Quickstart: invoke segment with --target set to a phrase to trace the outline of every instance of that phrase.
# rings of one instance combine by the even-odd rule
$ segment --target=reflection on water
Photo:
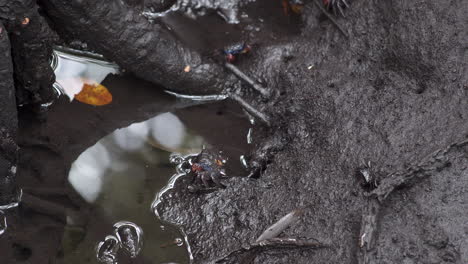
[[[129,257],[135,257],[141,249],[142,258],[149,259],[153,264],[162,261],[175,261],[181,263],[188,263],[188,253],[186,248],[175,246],[160,247],[183,236],[175,227],[165,226],[163,231],[159,222],[149,210],[155,192],[163,187],[172,173],[173,169],[169,162],[169,155],[174,151],[185,153],[195,153],[200,151],[203,145],[207,143],[199,136],[188,130],[174,113],[163,113],[146,121],[133,124],[125,128],[118,129],[98,142],[80,155],[72,165],[69,175],[69,182],[75,189],[87,202],[92,203],[99,216],[103,218],[108,222],[115,222],[127,219],[138,225],[148,234],[145,238],[145,247],[141,247],[142,240],[140,235],[134,235],[130,236],[124,232],[125,223],[119,222],[116,226],[115,236],[120,240],[120,246],[127,249]],[[88,227],[84,240],[72,246],[68,255],[65,252],[65,263],[86,263],[81,261],[88,261],[87,255],[95,243],[99,241],[93,233],[92,227]],[[97,253],[102,261],[114,261],[111,253],[113,249],[103,242]],[[127,263],[125,256],[118,256],[118,263]],[[141,234],[140,229],[134,227],[135,233]],[[64,236],[70,237],[70,233]]]
[[[5,233],[5,232],[7,229],[7,222],[5,214],[1,209],[0,211],[0,236]]]
[[[105,61],[100,55],[82,52],[70,49],[60,47],[56,47],[53,51],[52,63],[52,67],[56,76],[56,81],[53,86],[58,93],[67,95],[71,101],[74,99],[75,95],[79,93],[87,83],[88,86],[95,86],[99,84],[110,74],[115,74],[119,73],[119,69],[116,64]]]

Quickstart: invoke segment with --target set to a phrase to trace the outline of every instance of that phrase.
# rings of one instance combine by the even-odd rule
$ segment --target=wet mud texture
[[[102,83],[107,87],[112,87],[113,103],[105,107],[97,107],[74,101],[70,103],[68,98],[62,96],[49,108],[46,117],[39,118],[27,107],[19,107],[19,122],[18,137],[19,153],[17,181],[23,190],[23,199],[19,208],[8,210],[8,229],[0,238],[0,252],[5,263],[63,263],[63,246],[62,242],[65,225],[69,222],[68,217],[73,219],[74,225],[95,230],[93,237],[95,241],[101,240],[104,234],[111,232],[113,223],[104,215],[97,212],[76,193],[68,182],[68,173],[72,164],[82,152],[93,145],[100,139],[117,129],[128,126],[133,123],[146,120],[160,113],[173,111],[195,104],[189,101],[179,101],[155,88],[153,84],[136,79],[131,76],[121,77],[110,75]],[[152,263],[148,260],[139,260],[139,263]],[[139,86],[138,90],[131,90],[135,86]]]
[[[365,263],[360,246],[362,219],[369,198],[356,169],[371,161],[373,175],[381,182],[419,162],[435,151],[468,137],[467,31],[466,1],[442,2],[438,1],[402,2],[380,1],[353,1],[346,18],[336,19],[351,37],[345,38],[311,2],[307,2],[299,23],[292,23],[278,31],[278,27],[268,28],[274,21],[259,22],[249,12],[249,20],[261,29],[245,33],[256,45],[254,52],[237,62],[237,66],[279,95],[262,101],[253,92],[243,92],[242,96],[269,115],[274,123],[271,129],[254,127],[255,156],[269,159],[269,163],[259,179],[232,177],[226,183],[226,189],[203,195],[189,193],[186,186],[179,184],[160,209],[163,219],[180,225],[187,232],[196,263],[210,263],[255,240],[270,225],[294,209],[302,208],[304,213],[300,221],[279,236],[315,239],[327,247],[312,249],[273,249],[256,254],[254,263]],[[85,205],[78,198],[62,197],[59,193],[69,193],[66,178],[70,163],[86,148],[114,129],[151,116],[161,111],[173,110],[172,106],[157,107],[149,102],[130,99],[135,103],[101,114],[91,107],[75,103],[72,113],[60,110],[61,102],[42,121],[23,108],[20,125],[20,185],[26,188],[56,188],[55,196],[31,194],[9,220],[14,223],[0,241],[2,256],[14,263],[48,263],[59,255],[64,222],[64,208],[78,209]],[[447,164],[394,190],[381,205],[375,242],[366,254],[369,263],[468,263],[467,147],[463,146],[447,153]],[[93,8],[93,1],[76,1],[70,4],[60,0],[41,0],[41,5],[61,36],[75,33],[92,47],[140,76],[175,90],[208,93],[219,91],[227,75],[229,85],[235,80],[214,62],[205,67],[199,56],[176,41],[172,42],[161,25],[148,25],[131,10],[126,17],[117,15],[123,8],[109,9],[108,17],[103,9]],[[7,77],[0,80],[2,98],[12,83],[8,78],[11,68],[3,59],[0,63]],[[201,69],[179,79],[187,58],[193,59]],[[2,21],[19,18],[1,2]],[[77,13],[67,8],[83,4],[83,10]],[[11,115],[2,113],[1,118],[16,116],[13,107],[8,107]],[[76,113],[76,121],[63,126],[63,119],[69,120]],[[0,38],[2,55],[8,45]],[[129,23],[131,31],[119,26]],[[155,69],[168,74],[156,76]],[[153,45],[152,39],[165,36]],[[134,45],[128,52],[121,48]],[[242,257],[229,262],[241,263]],[[258,9],[264,1],[253,4]],[[55,208],[42,200],[54,202]],[[276,12],[283,14],[279,3]],[[7,126],[15,130],[10,119]],[[273,148],[276,155],[267,154]],[[136,36],[140,27],[142,35]],[[122,32],[122,39],[115,39]]]
[[[7,31],[1,22],[0,23],[0,104],[0,205],[8,204],[14,199],[16,188],[16,176],[17,156],[18,148],[16,143],[18,124],[16,109],[15,95],[13,73],[13,64],[11,56],[11,49]]]
[[[347,39],[315,8],[305,8],[301,34],[289,39],[288,44],[272,44],[259,50],[250,61],[249,74],[267,79],[268,85],[284,93],[276,103],[265,110],[279,125],[274,127],[264,136],[259,132],[254,139],[258,149],[286,141],[282,150],[277,153],[259,179],[231,178],[226,189],[204,195],[189,194],[180,183],[159,209],[164,220],[181,225],[188,235],[196,263],[211,263],[246,244],[252,243],[270,225],[296,208],[304,208],[304,214],[300,221],[279,236],[316,239],[328,247],[308,250],[302,248],[264,251],[256,256],[254,263],[466,263],[468,259],[468,181],[468,149],[466,145],[449,152],[445,165],[399,186],[381,203],[376,240],[363,259],[360,246],[361,226],[368,199],[362,178],[355,172],[371,161],[371,173],[381,182],[392,175],[418,163],[433,152],[465,139],[468,135],[467,33],[465,12],[468,8],[468,2],[410,1],[353,1],[346,18],[336,19],[351,37]],[[241,263],[241,258],[225,262]]]
[[[50,63],[50,59],[52,52],[52,44],[57,43],[58,38],[54,31],[50,28],[45,18],[40,13],[41,10],[34,0],[0,0],[0,19],[4,24],[9,34],[10,40],[12,44],[12,54],[14,65],[14,73],[17,103],[19,105],[24,105],[29,104],[38,106],[42,103],[47,103],[52,101],[54,93],[50,88],[55,79]]]

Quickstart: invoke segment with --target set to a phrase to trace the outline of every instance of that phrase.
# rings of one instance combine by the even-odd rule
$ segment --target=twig
[[[339,30],[346,38],[349,38],[349,36],[344,30],[338,23],[323,7],[318,1],[319,0],[313,0],[314,4],[321,10],[323,14],[327,16],[327,17]]]
[[[238,68],[234,65],[230,63],[225,63],[225,67],[228,69],[235,75],[239,78],[247,83],[253,88],[259,92],[265,97],[269,97],[271,93],[270,92],[270,91],[266,89],[259,84],[248,76]]]
[[[229,253],[229,254],[214,261],[214,263],[223,263],[227,262],[231,260],[235,260],[243,256],[248,253],[255,255],[259,253],[271,250],[286,249],[292,249],[301,248],[314,249],[323,248],[327,246],[314,240],[302,240],[290,238],[272,238],[254,243],[247,246],[242,247]],[[245,263],[245,259],[246,258],[242,258],[244,261],[239,263]]]
[[[257,238],[256,243],[258,243],[264,240],[266,240],[271,239],[276,237],[287,228],[297,222],[302,214],[303,214],[303,211],[299,209],[296,209],[286,215],[269,227]]]
[[[257,118],[261,120],[263,122],[268,126],[272,125],[271,124],[268,117],[264,114],[246,102],[239,96],[233,93],[231,93],[230,92],[229,97],[236,101],[247,111],[252,115]]]
[[[359,240],[359,245],[360,249],[359,256],[359,264],[371,264],[371,252],[373,251],[378,230],[378,218],[380,211],[381,206],[378,200],[373,197],[369,197],[365,208],[363,214],[360,233]]]

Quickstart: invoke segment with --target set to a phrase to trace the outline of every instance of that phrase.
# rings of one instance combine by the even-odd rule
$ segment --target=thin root
[[[225,67],[228,69],[235,75],[240,79],[244,81],[250,85],[253,88],[262,94],[263,96],[268,98],[271,94],[269,90],[266,89],[259,84],[248,76],[238,68],[234,65],[230,63],[225,63]]]
[[[248,112],[252,115],[257,118],[263,122],[268,126],[272,125],[271,124],[269,118],[263,113],[256,109],[245,101],[239,96],[235,94],[231,93],[230,92],[229,97],[236,101]]]
[[[214,263],[249,263],[251,261],[255,258],[255,256],[262,252],[273,250],[292,249],[317,249],[327,247],[327,246],[314,240],[302,240],[291,238],[272,238],[251,244],[230,252],[229,254],[214,261]],[[241,261],[239,262],[239,258]]]

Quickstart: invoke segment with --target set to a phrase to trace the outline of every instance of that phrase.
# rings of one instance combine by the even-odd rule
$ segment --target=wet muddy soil
[[[468,263],[468,147],[464,143],[443,152],[442,164],[436,159],[428,159],[435,151],[447,149],[453,142],[464,142],[468,135],[468,89],[466,1],[445,1],[396,2],[382,1],[353,1],[344,18],[335,18],[349,37],[344,35],[308,0],[301,16],[274,22],[284,14],[280,2],[270,9],[281,13],[266,25],[268,13],[259,8],[263,0],[246,7],[251,27],[245,32],[242,23],[215,28],[222,33],[224,27],[235,36],[258,44],[252,53],[238,61],[237,66],[274,92],[276,97],[260,99],[254,91],[240,93],[272,119],[273,127],[266,128],[257,122],[253,130],[253,154],[267,158],[267,166],[258,178],[232,177],[225,182],[226,188],[203,194],[190,193],[182,180],[177,183],[157,209],[162,220],[180,227],[187,237],[195,263],[242,263],[253,258],[242,254],[227,258],[230,253],[255,241],[266,228],[291,211],[300,208],[304,213],[298,222],[279,235],[284,238],[312,239],[322,244],[320,248],[276,248],[255,253],[253,263]],[[19,144],[21,148],[18,181],[24,188],[40,186],[63,189],[72,163],[84,150],[115,129],[148,119],[159,113],[174,111],[195,103],[176,100],[167,95],[160,95],[148,82],[134,87],[135,81],[118,80],[113,96],[126,99],[101,109],[60,99],[41,120],[20,108]],[[65,222],[61,208],[29,198],[9,216],[13,224],[0,241],[3,256],[16,262],[48,263],[64,257],[61,245]],[[367,214],[366,209],[376,198],[367,194],[373,190],[358,171],[368,165],[377,185],[384,188],[393,182],[392,191],[379,202],[380,210]],[[225,118],[198,119],[187,112],[184,122],[201,125],[196,132],[215,137],[219,122]],[[67,198],[46,196],[48,200],[77,209],[88,207],[80,197],[68,195],[74,192],[66,187]],[[224,127],[219,140],[213,139],[215,146],[234,136]],[[205,55],[214,48],[201,42],[200,49]],[[364,224],[370,217],[377,224],[368,230]],[[215,35],[212,44],[231,39]],[[212,17],[205,17],[207,24],[202,27],[209,31]],[[147,64],[133,64],[135,70]],[[155,101],[166,96],[168,101]],[[402,175],[409,175],[406,180],[400,180]],[[118,77],[110,77],[108,83]]]

